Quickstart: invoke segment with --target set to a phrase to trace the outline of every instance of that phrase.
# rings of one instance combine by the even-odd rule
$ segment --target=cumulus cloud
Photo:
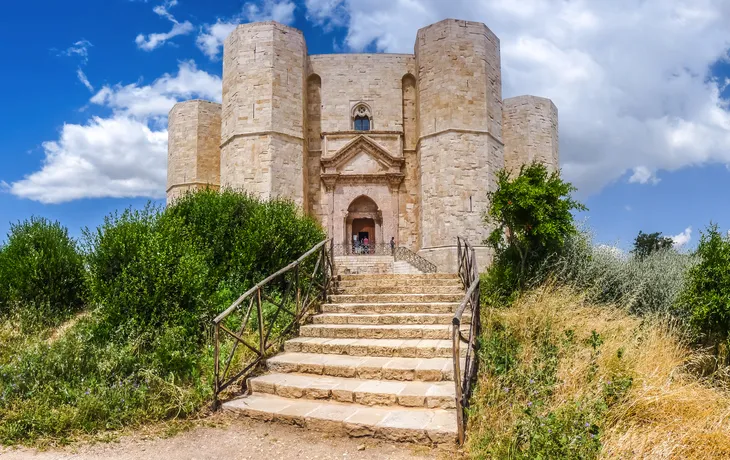
[[[445,18],[460,18],[485,22],[501,39],[503,97],[530,94],[552,98],[558,107],[560,116],[561,160],[564,176],[578,186],[582,195],[593,193],[628,174],[630,182],[649,184],[658,182],[656,172],[712,163],[730,164],[730,105],[720,96],[728,82],[715,80],[710,74],[710,67],[719,60],[727,59],[730,46],[730,2],[723,0],[599,0],[595,1],[529,0],[518,2],[511,0],[449,0],[374,0],[366,2],[351,0],[306,0],[307,16],[323,24],[345,24],[347,28],[346,45],[355,52],[372,47],[385,52],[412,52],[417,29]]]
[[[13,195],[46,203],[59,203],[82,198],[113,197],[142,197],[163,198],[165,193],[167,140],[166,117],[169,110],[177,101],[192,98],[220,100],[221,79],[197,69],[193,62],[181,62],[176,75],[165,74],[148,85],[134,84],[105,86],[91,98],[91,102],[111,109],[113,113],[109,118],[93,117],[84,124],[64,124],[57,140],[42,143],[45,156],[41,169],[9,185],[9,190]]]
[[[161,46],[176,36],[186,35],[194,31],[194,27],[188,20],[181,23],[177,21],[173,15],[168,10],[178,4],[178,0],[168,0],[162,4],[154,7],[153,12],[159,16],[169,20],[173,24],[171,30],[165,33],[139,34],[135,37],[135,42],[139,48],[145,51],[151,51]]]
[[[138,119],[166,116],[170,109],[178,100],[196,97],[213,101],[220,102],[222,91],[222,83],[219,77],[198,69],[193,61],[184,61],[179,64],[177,75],[165,74],[149,85],[141,85],[137,83],[123,85],[105,86],[90,99],[92,103],[110,107],[117,113],[134,117]]]
[[[290,25],[294,23],[294,13],[296,6],[292,0],[265,0],[260,4],[249,2],[245,4],[239,13],[230,18],[218,18],[215,24],[207,24],[203,26],[196,40],[197,47],[211,59],[217,59],[221,53],[224,40],[240,23],[264,21],[271,20]]]
[[[673,241],[673,246],[676,248],[680,248],[686,245],[691,239],[692,231],[692,227],[687,227],[685,230],[677,235],[671,237]]]
[[[153,132],[145,123],[121,116],[105,119],[94,117],[86,125],[65,124],[58,140],[42,143],[46,156],[42,169],[10,185],[10,192],[17,196],[27,198],[44,203],[59,203],[82,198],[109,197],[130,197],[143,196],[161,198],[164,194],[167,135],[166,131]]]

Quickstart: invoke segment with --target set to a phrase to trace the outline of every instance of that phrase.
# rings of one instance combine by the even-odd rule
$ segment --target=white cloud
[[[183,23],[175,23],[170,31],[166,33],[153,33],[148,35],[140,34],[135,38],[135,42],[139,48],[145,51],[151,51],[166,43],[169,40],[180,35],[186,35],[190,33],[194,30],[193,26],[188,20]]]
[[[215,24],[209,25],[205,25],[203,29],[205,32],[200,33],[197,38],[196,43],[199,49],[207,56],[211,59],[216,59],[220,54],[224,40],[236,27],[239,23],[227,22],[223,22],[219,19]]]
[[[167,131],[151,131],[145,123],[127,117],[120,116],[107,119],[94,118],[85,125],[67,124],[62,128],[59,140],[44,143],[45,161],[41,169],[10,185],[10,192],[17,196],[45,203],[59,203],[82,198],[109,197],[129,197],[144,196],[158,198],[164,196]]]
[[[726,0],[576,0],[568,2],[561,0],[481,0],[373,0],[365,2],[354,0],[306,0],[307,16],[321,24],[347,24],[346,45],[355,52],[373,46],[381,51],[412,53],[417,29],[445,18],[462,18],[486,23],[501,39],[503,97],[527,94],[549,97],[556,103],[560,114],[561,160],[564,176],[578,186],[582,195],[593,193],[628,173],[632,182],[652,184],[657,182],[656,172],[710,163],[730,164],[730,106],[719,95],[727,82],[708,78],[709,67],[720,59],[727,58],[730,45],[730,3]]]
[[[61,51],[59,55],[66,56],[79,56],[85,65],[88,61],[89,48],[93,46],[93,44],[87,40],[83,39],[76,42],[71,46],[65,50]]]
[[[249,22],[255,22],[273,20],[285,24],[292,24],[294,21],[294,15],[295,5],[293,1],[285,0],[278,1],[274,0],[264,0],[260,5],[252,2],[246,3],[243,8],[245,16]]]
[[[141,119],[152,117],[166,116],[170,109],[178,100],[198,97],[204,99],[220,102],[222,91],[221,78],[198,69],[193,61],[182,61],[179,66],[177,75],[166,74],[159,78],[149,85],[141,86],[137,83],[124,85],[105,86],[91,98],[91,102],[98,105],[104,105],[112,108],[115,112]]]
[[[685,230],[677,235],[671,237],[673,241],[673,248],[679,248],[685,246],[691,239],[692,231],[692,227],[687,227]]]
[[[111,197],[143,197],[162,198],[165,194],[167,141],[166,114],[177,101],[196,97],[220,100],[221,79],[197,69],[193,62],[181,62],[176,75],[165,74],[147,86],[138,84],[105,86],[91,98],[91,102],[112,109],[113,115],[108,118],[94,117],[84,124],[64,124],[57,140],[45,142],[43,146],[45,157],[41,169],[9,185],[9,190],[13,195],[46,203],[59,203],[82,198]]]
[[[89,81],[86,75],[81,68],[77,68],[77,76],[79,80],[88,90],[92,92],[94,91],[94,87],[92,85]]]
[[[185,21],[180,24],[168,10],[178,4],[178,0],[167,0],[161,5],[156,6],[152,9],[154,13],[168,20],[173,23],[171,30],[165,33],[139,34],[135,37],[135,42],[139,48],[145,51],[151,51],[163,45],[172,38],[182,35],[186,35],[194,31],[194,27],[189,21]]]
[[[655,185],[659,183],[660,179],[656,177],[655,172],[644,166],[638,166],[633,169],[633,174],[629,177],[628,182],[631,183],[647,184],[648,183]]]
[[[274,20],[281,23],[290,25],[294,23],[294,13],[296,6],[292,0],[264,0],[262,5],[250,2],[243,5],[242,11],[229,19],[218,18],[215,24],[207,24],[203,26],[196,40],[197,47],[211,59],[217,59],[221,52],[224,40],[240,23]]]

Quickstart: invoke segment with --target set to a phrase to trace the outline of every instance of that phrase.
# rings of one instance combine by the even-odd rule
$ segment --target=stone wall
[[[512,174],[517,174],[522,165],[531,163],[535,161],[545,164],[551,172],[559,169],[559,151],[558,112],[556,107],[550,99],[527,95],[505,99],[503,113],[505,154],[505,167],[512,171]]]
[[[301,31],[273,22],[242,24],[224,42],[221,168],[221,185],[245,190],[265,199],[277,196],[288,198],[307,209],[307,192],[304,118],[306,45]]]
[[[200,100],[192,100],[176,104],[171,110],[168,117],[168,157],[167,180],[167,200],[168,204],[189,190],[195,190],[210,187],[217,189],[220,183],[220,152],[221,104]]]
[[[495,172],[503,166],[501,95],[501,80],[499,40],[484,24],[453,20],[446,20],[419,30],[416,43],[416,56],[418,71],[419,140],[421,244],[419,253],[438,265],[440,270],[452,271],[456,269],[456,236],[466,237],[473,246],[480,246],[489,233],[481,218],[488,207],[488,193],[495,188]]]
[[[407,74],[415,74],[415,60],[413,55],[399,54],[329,54],[309,56],[309,74],[317,74],[321,79],[321,128],[323,132],[342,131],[349,131],[353,129],[351,122],[351,110],[357,102],[364,102],[371,108],[373,120],[370,130],[383,131],[403,131],[403,114],[400,102],[402,98],[402,79]]]

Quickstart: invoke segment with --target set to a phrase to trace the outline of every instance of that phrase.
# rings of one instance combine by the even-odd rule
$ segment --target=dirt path
[[[299,460],[332,459],[361,460],[417,460],[455,458],[454,452],[443,449],[435,449],[407,444],[394,444],[366,438],[356,439],[328,435],[292,426],[268,423],[245,419],[231,419],[222,415],[213,417],[217,427],[206,426],[199,424],[189,430],[171,437],[150,439],[137,435],[121,437],[118,441],[108,443],[78,444],[68,447],[40,452],[32,449],[0,449],[0,459],[5,460],[28,459],[44,460],[87,459],[122,460],[213,459],[248,460]]]

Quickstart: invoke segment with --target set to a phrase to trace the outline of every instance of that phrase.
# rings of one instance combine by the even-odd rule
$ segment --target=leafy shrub
[[[126,211],[106,218],[104,223],[94,232],[85,231],[85,235],[91,279],[91,294],[109,324],[123,326],[125,334],[137,335],[142,331],[155,331],[164,326],[184,326],[189,328],[188,338],[199,337],[200,320],[206,312],[208,296],[204,289],[208,270],[203,252],[199,244],[179,219],[150,207],[142,211]]]
[[[34,217],[28,220],[11,225],[6,245],[0,251],[0,314],[16,313],[21,319],[24,326],[37,326],[56,324],[83,306],[85,293],[83,258],[77,249],[76,243],[68,234],[68,230],[57,222],[52,222],[46,219]]]
[[[676,300],[684,288],[687,271],[697,263],[696,256],[679,253],[673,250],[658,250],[642,257],[626,254],[615,248],[603,245],[595,245],[590,234],[584,231],[572,236],[568,239],[561,255],[547,260],[538,272],[532,283],[538,284],[549,278],[572,287],[585,295],[590,302],[616,304],[627,308],[630,312],[641,315],[657,314],[685,318],[688,313],[686,309],[677,307]]]
[[[717,225],[711,225],[708,229],[702,233],[696,254],[699,259],[697,264],[689,270],[686,288],[678,300],[678,304],[691,312],[691,323],[697,333],[702,334],[705,341],[718,347],[717,351],[725,354],[725,360],[730,358],[727,349],[723,350],[718,349],[720,344],[726,345],[730,331],[730,237],[722,235],[719,231]]]
[[[84,249],[88,271],[89,297],[94,309],[56,340],[18,340],[0,350],[0,443],[35,442],[40,439],[64,440],[78,432],[91,433],[137,423],[193,414],[212,396],[212,345],[206,340],[211,318],[240,294],[245,285],[252,284],[297,258],[325,236],[315,221],[302,216],[290,201],[263,202],[235,192],[200,192],[186,196],[175,206],[164,210],[150,205],[139,211],[130,210],[108,216],[98,229],[84,231]],[[265,300],[263,309],[269,323],[274,322],[271,303]],[[230,343],[223,342],[221,353],[230,353]],[[272,334],[280,334],[281,327],[275,322]],[[266,292],[273,299],[279,299],[279,292]]]
[[[485,219],[486,223],[495,226],[486,242],[495,249],[495,256],[490,276],[487,280],[486,287],[494,292],[489,297],[503,297],[522,288],[547,257],[561,253],[566,239],[578,232],[574,226],[572,210],[586,210],[582,204],[572,199],[570,195],[575,189],[571,184],[563,181],[557,172],[549,173],[545,166],[539,163],[534,163],[528,166],[522,166],[517,177],[511,178],[508,170],[502,170],[497,173],[497,191],[490,193],[490,206]]]
[[[284,200],[275,200],[265,203],[248,195],[231,190],[218,191],[206,190],[183,196],[166,212],[180,219],[190,233],[203,242],[211,270],[209,281],[211,289],[232,287],[242,292],[247,288],[293,261],[293,255],[301,255],[326,236],[321,228],[312,218],[302,215],[293,202]]]

